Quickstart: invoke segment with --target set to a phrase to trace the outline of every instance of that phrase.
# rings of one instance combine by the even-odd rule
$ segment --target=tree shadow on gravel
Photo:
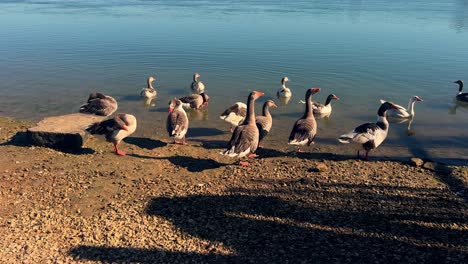
[[[9,141],[0,144],[0,146],[9,146],[27,147],[36,146],[32,144],[31,143],[27,132],[18,132],[12,137],[11,137]],[[89,148],[60,148],[54,147],[53,149],[64,153],[76,155],[84,155],[96,153],[93,149]],[[48,146],[44,146],[42,147],[46,147]],[[41,147],[43,146],[38,146]]]
[[[78,259],[120,263],[133,262],[153,263],[162,262],[180,263],[184,262],[233,263],[331,263],[389,263],[393,262],[418,263],[444,263],[448,262],[461,263],[467,256],[468,231],[459,226],[467,223],[466,206],[463,202],[444,190],[418,188],[382,186],[375,188],[371,186],[347,184],[330,184],[295,180],[263,189],[232,189],[230,195],[198,195],[183,197],[154,197],[148,204],[146,209],[147,215],[161,217],[170,221],[187,235],[220,244],[236,253],[230,254],[199,254],[192,252],[168,252],[162,249],[113,248],[98,246],[79,246],[72,249],[69,254]],[[287,199],[281,197],[287,193]]]
[[[160,140],[156,140],[148,138],[134,137],[128,137],[123,140],[126,142],[126,143],[134,145],[144,149],[152,150],[158,148],[163,147],[167,145],[168,144]]]

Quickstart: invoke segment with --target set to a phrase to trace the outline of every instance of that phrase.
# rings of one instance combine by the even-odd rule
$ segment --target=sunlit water
[[[171,97],[187,95],[193,72],[199,72],[212,101],[206,111],[189,113],[191,120],[190,142],[229,140],[229,125],[218,118],[219,114],[232,103],[245,100],[248,93],[253,89],[266,92],[257,105],[258,114],[263,101],[274,97],[283,76],[289,76],[288,86],[293,90],[293,97],[287,106],[273,110],[274,127],[264,147],[285,150],[293,150],[286,143],[292,124],[303,113],[304,105],[299,103],[308,87],[319,87],[323,90],[313,98],[322,102],[329,93],[337,94],[342,100],[333,102],[333,112],[329,119],[320,120],[316,144],[308,151],[347,154],[354,153],[349,147],[341,148],[336,140],[339,135],[364,122],[375,121],[380,98],[406,106],[411,95],[419,95],[425,101],[416,104],[416,116],[408,133],[405,124],[391,124],[388,139],[373,155],[395,157],[422,156],[452,163],[468,163],[468,107],[455,106],[453,99],[457,92],[456,79],[468,79],[468,1],[386,1],[380,0],[358,1],[133,1],[0,1],[0,114],[34,121],[46,116],[75,112],[90,92],[96,90],[114,96],[119,102],[119,112],[133,113],[140,124],[135,136],[165,139],[164,127],[168,102]],[[156,88],[160,94],[153,107],[145,108],[139,97],[139,90],[146,85],[147,76],[157,76]]]

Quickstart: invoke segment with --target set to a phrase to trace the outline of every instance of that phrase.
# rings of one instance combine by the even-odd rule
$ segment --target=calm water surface
[[[264,146],[284,150],[292,149],[286,143],[292,124],[302,114],[304,105],[298,103],[309,87],[321,87],[323,91],[313,98],[322,102],[328,94],[334,93],[342,99],[333,103],[334,110],[330,118],[320,120],[316,144],[309,151],[351,154],[351,148],[339,148],[336,137],[362,123],[375,120],[380,98],[406,106],[411,95],[418,95],[425,101],[416,105],[416,116],[408,133],[406,124],[391,124],[388,140],[373,154],[377,156],[404,157],[419,155],[453,163],[468,163],[468,107],[456,106],[453,100],[458,88],[452,82],[458,79],[468,80],[468,0],[440,1],[386,1],[382,0],[304,1],[132,1],[121,1],[0,1],[0,114],[35,121],[46,116],[75,112],[91,91],[97,90],[114,96],[119,102],[119,111],[133,113],[140,121],[136,136],[166,139],[163,123],[166,117],[167,103],[171,97],[188,94],[193,72],[200,72],[212,100],[206,111],[190,112],[192,142],[229,140],[228,125],[218,118],[219,113],[235,101],[245,101],[249,91],[255,89],[267,93],[260,102],[273,98],[283,76],[289,76],[288,86],[293,90],[293,97],[287,106],[273,110],[274,127]],[[138,95],[148,76],[158,77],[156,85],[159,95],[153,107],[145,108]]]

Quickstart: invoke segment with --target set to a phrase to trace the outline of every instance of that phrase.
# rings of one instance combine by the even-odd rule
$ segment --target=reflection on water
[[[468,0],[459,0],[454,2],[453,6],[454,6],[453,10],[453,14],[451,26],[457,33],[459,33],[463,32],[466,28],[468,20]]]

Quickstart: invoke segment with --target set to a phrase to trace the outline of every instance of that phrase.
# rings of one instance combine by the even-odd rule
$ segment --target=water
[[[302,114],[304,105],[298,104],[308,87],[321,87],[323,91],[313,98],[322,101],[332,92],[342,99],[333,103],[333,113],[329,119],[320,120],[316,145],[309,150],[319,152],[352,153],[349,148],[339,148],[336,137],[362,123],[375,120],[380,98],[406,106],[411,95],[418,95],[425,101],[416,105],[416,116],[411,126],[411,133],[407,133],[405,124],[391,124],[388,140],[373,154],[377,156],[404,157],[418,155],[452,163],[468,163],[468,107],[455,106],[453,99],[458,89],[452,82],[458,79],[468,79],[468,1],[386,1],[382,0],[354,1],[145,1],[122,1],[0,1],[0,114],[35,121],[46,116],[75,112],[90,92],[96,90],[114,96],[119,102],[119,111],[135,114],[139,121],[137,136],[166,138],[163,126],[170,97],[187,95],[193,72],[199,72],[211,99],[207,112],[191,113],[191,140],[195,142],[210,140],[229,140],[228,125],[218,118],[219,113],[235,101],[245,101],[249,91],[255,89],[266,93],[256,108],[265,100],[273,98],[283,76],[289,76],[288,86],[293,90],[293,97],[286,107],[273,110],[274,126],[270,136],[265,143],[266,147],[287,150],[287,138],[293,123]],[[158,77],[156,84],[159,96],[154,107],[145,108],[138,96],[148,76]]]

